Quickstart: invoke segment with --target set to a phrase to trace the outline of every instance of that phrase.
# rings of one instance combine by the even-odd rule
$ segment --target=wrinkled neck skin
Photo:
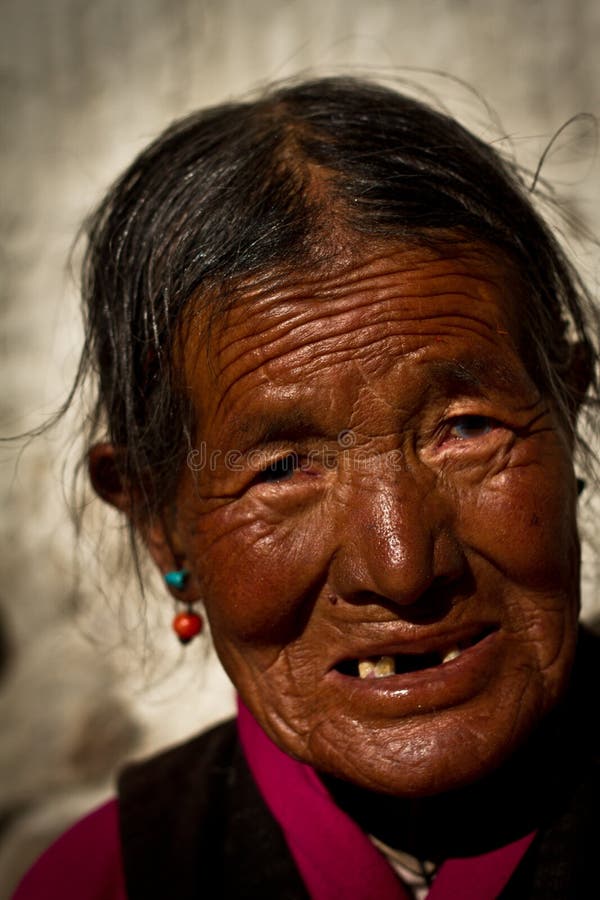
[[[417,798],[399,798],[360,789],[351,783],[326,776],[322,779],[338,805],[356,821],[364,831],[390,846],[419,858],[439,863],[448,858],[481,854],[516,840],[539,827],[552,810],[560,806],[565,792],[585,769],[588,750],[593,744],[592,736],[598,729],[588,714],[593,707],[584,697],[593,687],[594,677],[579,654],[566,696],[546,718],[526,743],[496,771],[489,776],[463,788],[431,797]],[[582,631],[579,641],[579,649],[590,641],[589,635]]]

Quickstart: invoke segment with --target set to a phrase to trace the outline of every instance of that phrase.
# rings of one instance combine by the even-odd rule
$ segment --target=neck
[[[478,854],[506,843],[534,829],[538,825],[539,802],[543,797],[543,791],[533,789],[532,781],[515,773],[509,778],[508,767],[490,778],[464,788],[431,797],[407,798],[379,794],[336,779],[326,779],[326,783],[335,800],[363,829],[388,845],[419,858],[437,862],[449,857]]]

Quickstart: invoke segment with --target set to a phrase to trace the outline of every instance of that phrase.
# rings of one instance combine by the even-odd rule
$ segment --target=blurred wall
[[[2,369],[1,428],[3,435],[35,427],[63,401],[75,368],[80,340],[76,286],[66,263],[79,224],[120,169],[173,118],[199,106],[220,101],[263,82],[309,69],[313,73],[372,70],[423,82],[482,135],[512,144],[519,159],[533,166],[552,135],[571,115],[600,110],[600,4],[591,0],[283,0],[4,0],[0,4],[0,58],[2,190]],[[170,604],[157,602],[142,608],[133,584],[94,575],[94,529],[102,527],[109,542],[123,538],[117,520],[91,520],[74,557],[74,538],[65,504],[63,462],[71,454],[74,419],[17,453],[14,446],[2,450],[1,596],[0,899],[32,856],[64,825],[109,792],[113,770],[125,756],[144,753],[228,714],[233,708],[231,691],[207,649],[191,646],[182,654],[168,631]],[[559,187],[563,203],[600,233],[600,175],[593,128],[583,121],[557,141],[544,172]],[[580,259],[590,284],[597,284],[597,257]],[[502,124],[493,121],[482,102],[460,80],[474,86],[497,112]],[[587,550],[586,582],[595,585],[595,557]],[[447,72],[452,78],[410,71],[411,67]],[[586,615],[594,616],[593,590],[587,590]],[[108,558],[114,571],[123,568],[117,553]]]

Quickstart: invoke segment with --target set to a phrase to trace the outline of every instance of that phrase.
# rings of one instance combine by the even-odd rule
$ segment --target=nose
[[[431,486],[422,487],[409,475],[404,474],[391,481],[355,485],[340,508],[339,542],[330,570],[330,587],[340,597],[353,602],[373,601],[374,595],[387,603],[409,606],[432,595],[431,587],[446,585],[457,581],[465,571],[465,557],[459,542],[453,533],[452,511],[448,502]]]

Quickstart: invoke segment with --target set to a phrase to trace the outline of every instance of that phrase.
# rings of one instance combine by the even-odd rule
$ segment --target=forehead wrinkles
[[[256,385],[280,378],[291,378],[300,371],[305,378],[324,365],[342,365],[355,360],[360,352],[367,350],[366,358],[385,357],[390,350],[392,358],[418,349],[424,339],[471,335],[485,342],[497,344],[499,335],[507,335],[512,302],[505,268],[486,259],[438,259],[422,250],[418,259],[406,252],[377,259],[338,276],[304,278],[281,285],[266,284],[246,293],[243,301],[235,304],[211,346],[211,368],[215,375],[214,383],[223,390],[219,405],[236,385],[253,375],[257,378]]]
[[[501,283],[508,280],[505,268],[477,255],[470,259],[461,257],[451,259],[435,257],[430,251],[421,249],[419,254],[409,251],[377,257],[361,265],[347,266],[332,274],[316,273],[312,277],[303,272],[296,280],[289,276],[280,282],[268,280],[261,285],[238,291],[240,299],[232,304],[211,352],[218,371],[224,373],[228,365],[240,356],[240,344],[243,353],[252,352],[294,333],[302,344],[307,325],[316,340],[319,334],[314,327],[315,319],[334,333],[339,321],[338,333],[345,331],[346,323],[342,317],[362,313],[363,321],[370,315],[372,322],[386,321],[393,307],[390,301],[401,298],[403,306],[401,317],[425,319],[439,315],[437,311],[429,312],[424,303],[442,298],[448,301],[447,312],[452,313],[451,300],[481,300],[498,296]],[[464,315],[464,308],[455,303],[458,315]],[[475,309],[472,314],[474,319],[479,318]]]

